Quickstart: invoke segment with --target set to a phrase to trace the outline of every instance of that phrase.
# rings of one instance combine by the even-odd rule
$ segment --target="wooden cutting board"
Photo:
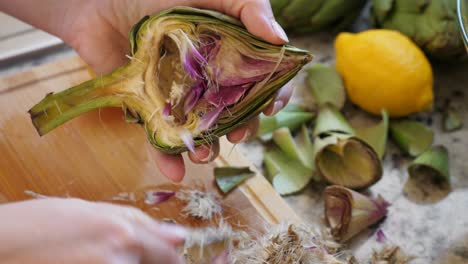
[[[158,190],[200,189],[217,193],[222,201],[224,216],[237,225],[255,229],[285,221],[300,221],[295,214],[260,173],[223,198],[214,185],[213,170],[214,166],[249,166],[256,170],[227,140],[221,139],[221,156],[213,163],[206,165],[195,165],[186,159],[187,175],[181,184],[172,184],[160,173],[153,160],[152,147],[147,141],[143,129],[139,126],[125,123],[120,109],[103,109],[83,115],[62,126],[43,137],[39,137],[31,122],[27,111],[48,93],[60,91],[91,78],[84,63],[77,57],[38,67],[20,74],[0,79],[0,202],[10,202],[32,198],[24,191],[29,191],[48,196],[76,197],[89,200],[114,202],[115,198],[122,192],[136,196],[136,201],[119,202],[139,207],[157,219],[172,219],[180,223],[197,226],[204,223],[180,216],[180,210],[184,204],[174,198],[158,206],[149,206],[143,202],[144,190]]]

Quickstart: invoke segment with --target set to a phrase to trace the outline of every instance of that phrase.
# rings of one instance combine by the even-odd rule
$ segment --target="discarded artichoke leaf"
[[[307,112],[304,108],[296,105],[288,105],[274,116],[266,116],[263,114],[260,115],[260,123],[258,132],[257,136],[263,141],[269,141],[272,139],[273,133],[276,130],[283,127],[287,127],[292,131],[294,131],[300,127],[301,125],[310,121],[314,118],[315,114],[311,112]]]
[[[297,136],[296,140],[296,144],[301,154],[301,160],[304,166],[311,169],[315,170],[315,165],[314,161],[315,155],[315,148],[310,137],[308,128],[304,125],[303,125]]]
[[[324,190],[325,214],[325,218],[327,223],[331,230],[332,234],[337,241],[343,242],[348,240],[368,227],[382,220],[387,215],[387,209],[390,204],[379,195],[376,199],[372,199],[359,193],[341,186],[329,186]]]
[[[387,111],[382,111],[382,121],[378,124],[374,126],[366,127],[355,128],[358,137],[370,145],[375,151],[382,160],[385,153],[386,146],[388,137],[389,123],[389,117]]]
[[[398,246],[392,245],[386,245],[379,251],[373,250],[372,256],[370,261],[369,264],[384,264],[382,263],[391,264],[410,264],[417,257],[406,255]]]
[[[176,195],[176,192],[172,191],[164,190],[148,190],[144,192],[145,194],[145,198],[144,203],[150,205],[157,205],[163,203],[167,201]]]
[[[342,185],[349,188],[358,189],[365,188],[380,180],[382,173],[382,166],[378,155],[371,146],[362,140],[355,136],[356,133],[345,118],[333,105],[328,104],[320,109],[316,123],[314,134],[314,138],[315,168],[321,177],[331,184]]]
[[[274,188],[279,194],[284,195],[292,194],[300,191],[305,188],[312,178],[313,174],[313,170],[302,165],[302,164],[299,160],[295,160],[288,158],[281,149],[274,147],[265,153],[264,161],[267,174]]]
[[[338,109],[343,108],[346,100],[346,94],[344,85],[343,81],[341,77],[335,69],[329,66],[324,65],[320,64],[316,64],[308,69],[308,75],[307,82],[309,87],[316,102],[319,107],[323,105],[328,103],[334,106]]]
[[[214,167],[214,172],[216,183],[219,189],[225,194],[229,192],[242,183],[247,179],[255,175],[255,172],[251,171],[248,167]]]
[[[443,120],[443,127],[444,131],[448,132],[452,132],[461,129],[463,126],[463,120],[461,116],[457,110],[452,107],[448,107],[445,111],[444,113]]]
[[[438,145],[439,146],[434,146],[420,155],[409,165],[408,170],[410,177],[429,177],[438,182],[443,182],[450,183],[449,163],[449,159],[448,150],[444,146]]]
[[[354,130],[345,118],[336,107],[330,104],[324,104],[320,109],[318,114],[314,131],[314,137],[319,136],[324,133],[335,132],[351,135],[356,135]]]
[[[293,160],[297,160],[301,162],[303,166],[312,169],[314,169],[313,161],[314,149],[313,145],[309,136],[307,128],[303,126],[298,135],[298,139],[294,139],[291,132],[288,128],[281,128],[277,130],[273,133],[273,139],[275,143],[284,153],[287,157]]]
[[[50,94],[29,111],[33,123],[40,135],[44,135],[66,122],[88,111],[106,107],[125,107],[127,112],[133,116],[129,120],[133,122],[138,121],[144,128],[149,140],[154,147],[166,153],[173,154],[180,153],[226,134],[261,112],[268,104],[279,89],[296,75],[301,68],[313,58],[309,52],[287,45],[279,46],[268,43],[247,32],[240,21],[217,12],[186,7],[176,7],[145,18],[134,26],[130,34],[131,60],[125,65],[107,75],[88,81],[56,94]]]
[[[290,130],[287,128],[280,128],[273,133],[273,140],[276,144],[284,153],[288,158],[298,160],[302,162],[303,158],[302,160],[301,154],[295,142]]]
[[[353,189],[361,189],[369,187],[381,179],[383,172],[381,162],[377,154],[372,147],[358,138],[335,133],[331,133],[326,138],[316,138],[315,143],[317,147],[315,159],[315,168],[328,183],[344,186]]]
[[[408,120],[390,121],[390,132],[393,139],[398,146],[404,151],[410,155],[414,157],[418,156],[426,150],[432,145],[434,136],[432,130],[421,123],[416,121]]]

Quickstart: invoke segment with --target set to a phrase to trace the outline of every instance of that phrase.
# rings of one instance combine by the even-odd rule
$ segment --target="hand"
[[[268,0],[175,0],[171,1],[145,0],[136,1],[124,0],[94,0],[82,1],[72,0],[68,1],[52,0],[37,1],[31,0],[18,1],[14,3],[7,0],[0,0],[0,8],[34,25],[62,38],[65,42],[75,49],[79,54],[91,67],[98,74],[108,73],[119,66],[124,65],[128,60],[124,55],[129,54],[128,33],[133,25],[146,15],[151,14],[176,6],[189,6],[216,10],[241,19],[251,33],[274,44],[283,44],[289,40],[281,27],[275,20]],[[184,178],[185,170],[182,155],[168,155],[155,151],[155,160],[162,173],[173,181],[178,182]],[[206,163],[215,159],[219,152],[219,143],[215,142],[211,145],[201,146],[196,149],[195,153],[189,153],[190,160],[197,163]],[[230,133],[227,137],[232,143],[240,143],[255,135],[258,128],[258,118],[254,118],[246,125]],[[273,116],[287,104],[293,91],[291,86],[284,86],[263,113]],[[36,11],[44,7],[47,8],[41,12]]]
[[[74,264],[97,263],[120,263],[124,264],[139,263],[184,263],[181,257],[176,253],[175,246],[183,241],[185,237],[185,230],[175,226],[158,223],[136,208],[100,203],[87,202],[82,200],[53,198],[28,201],[8,204],[0,206],[0,214],[2,218],[0,228],[0,258],[2,263],[67,263]]]

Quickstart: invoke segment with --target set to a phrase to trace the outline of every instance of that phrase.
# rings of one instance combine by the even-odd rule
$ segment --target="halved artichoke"
[[[56,94],[49,94],[29,111],[33,122],[40,135],[44,135],[58,126],[79,115],[98,108],[109,107],[123,107],[127,120],[143,126],[151,143],[157,148],[167,153],[180,153],[226,134],[263,110],[271,100],[275,92],[295,76],[300,69],[313,58],[309,52],[290,46],[279,46],[270,44],[248,33],[238,20],[213,11],[203,10],[186,7],[177,7],[143,19],[130,31],[131,57],[129,63],[109,74],[81,84]]]

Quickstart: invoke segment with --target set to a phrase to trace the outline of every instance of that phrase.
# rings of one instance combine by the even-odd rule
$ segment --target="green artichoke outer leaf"
[[[316,64],[308,69],[308,75],[307,82],[310,89],[315,100],[319,107],[328,103],[334,106],[338,109],[342,109],[345,103],[346,99],[346,94],[344,85],[343,81],[341,77],[335,69],[329,66],[324,65],[320,64]]]
[[[296,140],[296,144],[301,154],[301,159],[304,166],[313,170],[315,170],[315,162],[314,164],[315,156],[315,148],[311,139],[311,137],[309,134],[309,129],[304,125],[303,125],[297,136]],[[316,180],[319,180],[317,173],[313,175],[316,176]]]
[[[378,155],[370,145],[356,137],[339,133],[330,133],[325,137],[319,137],[315,139],[314,144],[316,148],[315,153],[315,168],[322,178],[329,183],[342,186],[353,189],[363,189],[372,185],[381,179],[383,172],[381,162]]]
[[[290,130],[287,128],[280,128],[273,133],[273,140],[276,144],[283,152],[287,157],[293,159],[297,160],[302,161],[301,153],[300,152],[295,142]]]
[[[322,134],[331,132],[335,132],[351,135],[356,135],[354,130],[344,116],[340,112],[336,107],[330,104],[326,104],[321,107],[318,114],[314,131],[314,137],[320,136]]]
[[[265,153],[264,161],[267,174],[275,190],[282,195],[286,195],[296,193],[304,189],[313,178],[313,170],[302,165],[300,161],[289,158],[281,149],[274,147]]]
[[[145,16],[136,24],[131,29],[129,34],[130,48],[133,57],[133,54],[134,56],[138,48],[136,40],[136,35],[141,27],[150,17],[151,16]]]
[[[352,23],[366,4],[366,0],[335,0],[331,1],[321,0],[312,1],[302,0],[292,0],[288,1],[284,0],[270,0],[274,14],[278,22],[289,32],[301,34],[315,32],[330,27],[338,26],[343,27]]]
[[[273,133],[273,139],[275,143],[283,152],[289,159],[300,161],[303,166],[310,169],[314,169],[314,162],[313,158],[314,152],[314,148],[309,135],[307,128],[303,126],[298,135],[297,140],[292,136],[291,131],[287,128],[281,128],[277,130]]]
[[[291,0],[270,0],[270,3],[272,7],[273,11],[275,14],[279,14],[283,9],[284,8],[287,6],[290,1]]]
[[[420,176],[433,178],[436,182],[445,182],[449,183],[450,172],[449,171],[449,159],[448,150],[443,146],[434,146],[421,154],[409,165],[408,170],[410,177],[416,177]]]
[[[396,0],[379,0],[375,1],[373,0],[372,3],[372,8],[374,16],[373,17],[376,21],[379,24],[383,24],[385,20],[394,6],[394,1]]]
[[[218,187],[225,195],[241,184],[247,179],[254,176],[255,172],[251,171],[248,167],[216,167],[214,170],[215,180]]]
[[[226,134],[245,123],[266,108],[277,91],[297,74],[312,58],[309,52],[287,45],[279,46],[268,43],[249,33],[238,20],[214,11],[204,10],[187,7],[176,7],[143,19],[133,27],[129,35],[132,52],[131,60],[125,65],[109,74],[81,84],[59,93],[47,96],[30,110],[32,121],[41,136],[73,118],[86,112],[105,107],[123,107],[127,121],[142,124],[152,145],[165,153],[177,154],[213,140]]]
[[[457,13],[456,0],[440,0],[436,1],[424,0],[372,0],[373,7],[372,8],[373,20],[376,24],[376,26],[381,28],[397,30],[408,36],[432,58],[443,60],[453,60],[464,59],[467,57],[463,42],[459,32],[459,24],[457,18]]]
[[[443,130],[447,132],[452,132],[461,129],[463,126],[463,120],[461,116],[457,110],[452,107],[448,107],[444,112],[443,121]]]
[[[260,120],[259,129],[256,135],[263,141],[269,141],[272,139],[273,133],[276,130],[283,127],[286,127],[293,131],[297,130],[301,125],[310,121],[315,117],[315,114],[307,111],[303,108],[297,105],[289,104],[285,108],[273,116],[267,116],[263,114],[260,115]]]
[[[426,126],[419,122],[410,120],[399,120],[390,122],[390,133],[394,141],[400,148],[411,156],[415,157],[419,155],[431,147],[434,138],[434,134],[432,130]]]
[[[357,133],[357,137],[363,140],[371,146],[376,152],[381,160],[385,153],[386,146],[388,137],[389,123],[389,117],[387,111],[383,110],[382,113],[382,120],[378,124],[374,126],[366,127],[355,128]]]

